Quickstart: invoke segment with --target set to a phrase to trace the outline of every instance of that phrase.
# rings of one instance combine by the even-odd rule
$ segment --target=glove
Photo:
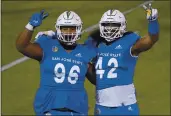
[[[44,10],[41,11],[41,12],[33,14],[29,21],[29,22],[26,26],[27,29],[32,31],[34,28],[40,26],[42,24],[42,20],[46,18],[48,15],[48,13],[44,13]]]
[[[153,9],[151,6],[151,2],[148,6],[148,7],[144,5],[143,6],[144,9],[146,10],[147,16],[146,15],[147,20],[152,21],[153,21],[157,20],[158,16],[158,10],[157,9]]]
[[[51,30],[47,31],[44,31],[40,32],[39,31],[35,38],[37,39],[38,38],[43,35],[50,36],[51,37],[55,35],[55,32]]]

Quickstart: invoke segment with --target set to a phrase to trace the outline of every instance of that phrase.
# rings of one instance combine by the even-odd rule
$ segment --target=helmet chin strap
[[[115,40],[116,39],[110,39],[110,40],[106,38],[104,39],[108,42],[111,42]]]

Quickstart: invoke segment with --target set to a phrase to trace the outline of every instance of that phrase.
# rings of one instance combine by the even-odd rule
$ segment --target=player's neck
[[[115,42],[117,40],[114,40],[110,42],[106,41],[103,42],[108,46]]]
[[[69,53],[70,52],[76,48],[77,44],[71,45],[67,45],[61,42],[60,41],[61,46],[65,49],[65,51]]]
[[[118,38],[114,40],[109,42],[105,40],[104,42],[107,46],[112,44],[121,38]]]

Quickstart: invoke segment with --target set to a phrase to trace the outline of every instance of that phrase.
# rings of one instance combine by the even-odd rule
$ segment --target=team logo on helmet
[[[58,47],[54,46],[53,45],[52,50],[53,52],[57,52],[58,51]]]
[[[68,11],[65,13],[67,14],[67,18],[69,18],[69,17],[71,13],[72,12]]]

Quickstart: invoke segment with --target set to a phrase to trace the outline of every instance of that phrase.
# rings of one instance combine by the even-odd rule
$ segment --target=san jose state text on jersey
[[[133,82],[133,80],[134,70],[137,58],[132,56],[130,52],[131,52],[131,48],[136,41],[141,37],[134,33],[128,33],[123,36],[123,37],[118,40],[117,40],[110,45],[107,46],[105,43],[100,43],[98,46],[98,55],[95,67],[96,69],[97,81],[97,85],[98,83],[97,89],[102,89],[115,86],[132,84]]]
[[[87,50],[86,46],[81,45],[77,45],[77,47],[69,53],[65,51],[65,50],[60,44],[57,39],[53,39],[49,37],[43,35],[34,42],[38,43],[43,50],[44,53],[42,61],[40,63],[41,76],[40,81],[40,87],[37,92],[34,105],[35,106],[35,110],[37,114],[41,114],[42,111],[47,111],[50,109],[61,108],[66,107],[73,110],[84,114],[88,112],[88,100],[85,89],[84,88],[85,75],[87,71],[88,66],[88,62],[96,55],[96,52],[92,50],[87,54],[88,48]]]

